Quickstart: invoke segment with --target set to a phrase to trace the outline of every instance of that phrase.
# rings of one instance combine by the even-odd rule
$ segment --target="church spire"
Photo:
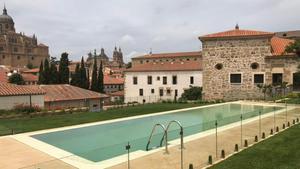
[[[3,15],[7,15],[7,10],[5,5],[4,3]]]

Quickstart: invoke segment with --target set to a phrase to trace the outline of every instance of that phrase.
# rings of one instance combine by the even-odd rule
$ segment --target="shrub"
[[[32,105],[32,106],[25,104],[19,104],[15,106],[14,105],[14,110],[18,112],[26,113],[37,112],[43,110],[37,105]]]
[[[183,94],[182,93],[181,98],[188,100],[198,100],[202,99],[202,88],[200,87],[192,87],[194,86],[190,87],[189,89],[185,90]]]

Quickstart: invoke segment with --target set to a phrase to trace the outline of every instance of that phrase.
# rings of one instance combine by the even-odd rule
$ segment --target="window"
[[[133,84],[136,85],[138,84],[138,78],[137,77],[133,77]]]
[[[163,96],[163,89],[159,89],[159,95],[162,96]]]
[[[173,76],[172,77],[172,84],[175,85],[177,84],[177,76],[175,75]]]
[[[179,90],[175,89],[175,97],[179,96],[178,95],[178,91]]]
[[[0,51],[3,51],[4,49],[2,45],[0,48]]]
[[[167,77],[165,76],[163,76],[163,84],[166,85],[167,83]]]
[[[188,58],[185,60],[190,61],[190,59]]]
[[[20,60],[20,56],[17,56],[17,59]]]
[[[264,82],[264,74],[254,74],[254,84],[263,84]]]
[[[153,89],[151,89],[151,93],[154,94],[155,92],[155,90]]]
[[[2,58],[5,59],[5,55],[2,55]]]
[[[144,61],[140,60],[140,64],[143,64],[143,62]]]
[[[139,96],[143,96],[143,89],[139,89]]]
[[[152,76],[148,76],[147,79],[148,84],[151,85],[152,83]]]
[[[235,73],[237,74],[230,74],[230,83],[235,84],[241,84],[241,74]]]
[[[160,76],[157,76],[157,81],[160,81]]]
[[[18,48],[16,46],[14,49],[14,52],[18,52]]]
[[[169,88],[167,88],[166,93],[167,95],[171,95],[171,89]]]
[[[194,77],[192,76],[190,76],[190,84],[194,84]]]
[[[32,55],[31,59],[34,60],[34,57]]]
[[[276,85],[282,84],[283,80],[283,78],[282,73],[275,73],[273,74],[272,75],[272,82],[275,86]]]

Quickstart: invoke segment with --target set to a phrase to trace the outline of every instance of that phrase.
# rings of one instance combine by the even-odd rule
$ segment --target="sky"
[[[71,60],[76,61],[89,52],[95,49],[99,52],[102,46],[110,58],[115,46],[121,47],[126,62],[130,61],[130,58],[150,52],[151,48],[153,53],[170,52],[199,51],[201,48],[201,43],[198,39],[199,36],[231,29],[238,23],[241,29],[245,29],[267,31],[271,32],[293,30],[300,30],[300,24],[299,20],[300,12],[300,0],[184,0],[5,0],[7,1],[0,0],[0,3],[5,4],[9,15],[13,17],[15,24],[16,32],[23,32],[30,37],[35,33],[39,42],[49,46],[50,55],[59,58],[62,52],[68,52]]]

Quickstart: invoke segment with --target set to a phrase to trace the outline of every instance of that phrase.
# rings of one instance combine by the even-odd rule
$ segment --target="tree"
[[[87,75],[86,69],[84,61],[84,60],[83,56],[81,60],[80,73],[80,84],[79,84],[81,88],[88,89],[89,87],[89,85]]]
[[[15,73],[13,73],[9,78],[9,83],[11,83],[19,85],[24,85],[25,83],[23,78],[21,74]]]
[[[80,85],[80,65],[78,62],[76,65],[75,71],[72,75],[70,84],[74,86],[76,86],[80,87],[79,83]]]
[[[101,93],[104,93],[104,81],[103,68],[102,61],[101,61],[98,73],[98,81],[97,79],[98,84],[97,87],[98,85],[98,90],[97,91]]]
[[[257,86],[261,91],[264,95],[264,100],[266,100],[266,98],[267,94],[271,92],[273,87],[271,86],[273,85],[262,84],[258,84]]]
[[[45,79],[43,71],[44,71],[43,66],[43,62],[42,60],[40,66],[39,70],[38,83],[39,84],[43,84]]]
[[[202,99],[202,88],[200,87],[195,87],[191,86],[193,87],[188,88],[190,89],[184,90],[184,94],[183,92],[181,96],[182,99],[191,100],[197,100]]]
[[[60,59],[59,68],[59,72],[58,70],[59,78],[59,83],[62,84],[68,84],[69,82],[69,66],[68,68],[69,64],[68,53],[64,52],[64,54],[63,52]]]
[[[44,78],[44,82],[41,84],[50,84],[50,81],[51,77],[49,63],[48,59],[45,59],[44,64],[44,69],[42,73],[43,73]]]
[[[294,41],[293,43],[291,43],[287,46],[286,47],[285,52],[288,53],[296,53],[299,57],[300,55],[300,40],[298,40]]]
[[[128,62],[126,65],[126,69],[128,69],[132,67],[132,62]]]
[[[29,63],[25,66],[29,69],[33,69],[34,67],[32,63]]]
[[[50,67],[50,75],[49,84],[58,84],[59,82],[58,73],[57,68],[55,62],[52,62],[51,60]]]
[[[92,91],[98,91],[98,87],[97,76],[97,72],[98,68],[97,67],[97,62],[95,57],[94,59],[94,63],[92,73],[91,88]]]

